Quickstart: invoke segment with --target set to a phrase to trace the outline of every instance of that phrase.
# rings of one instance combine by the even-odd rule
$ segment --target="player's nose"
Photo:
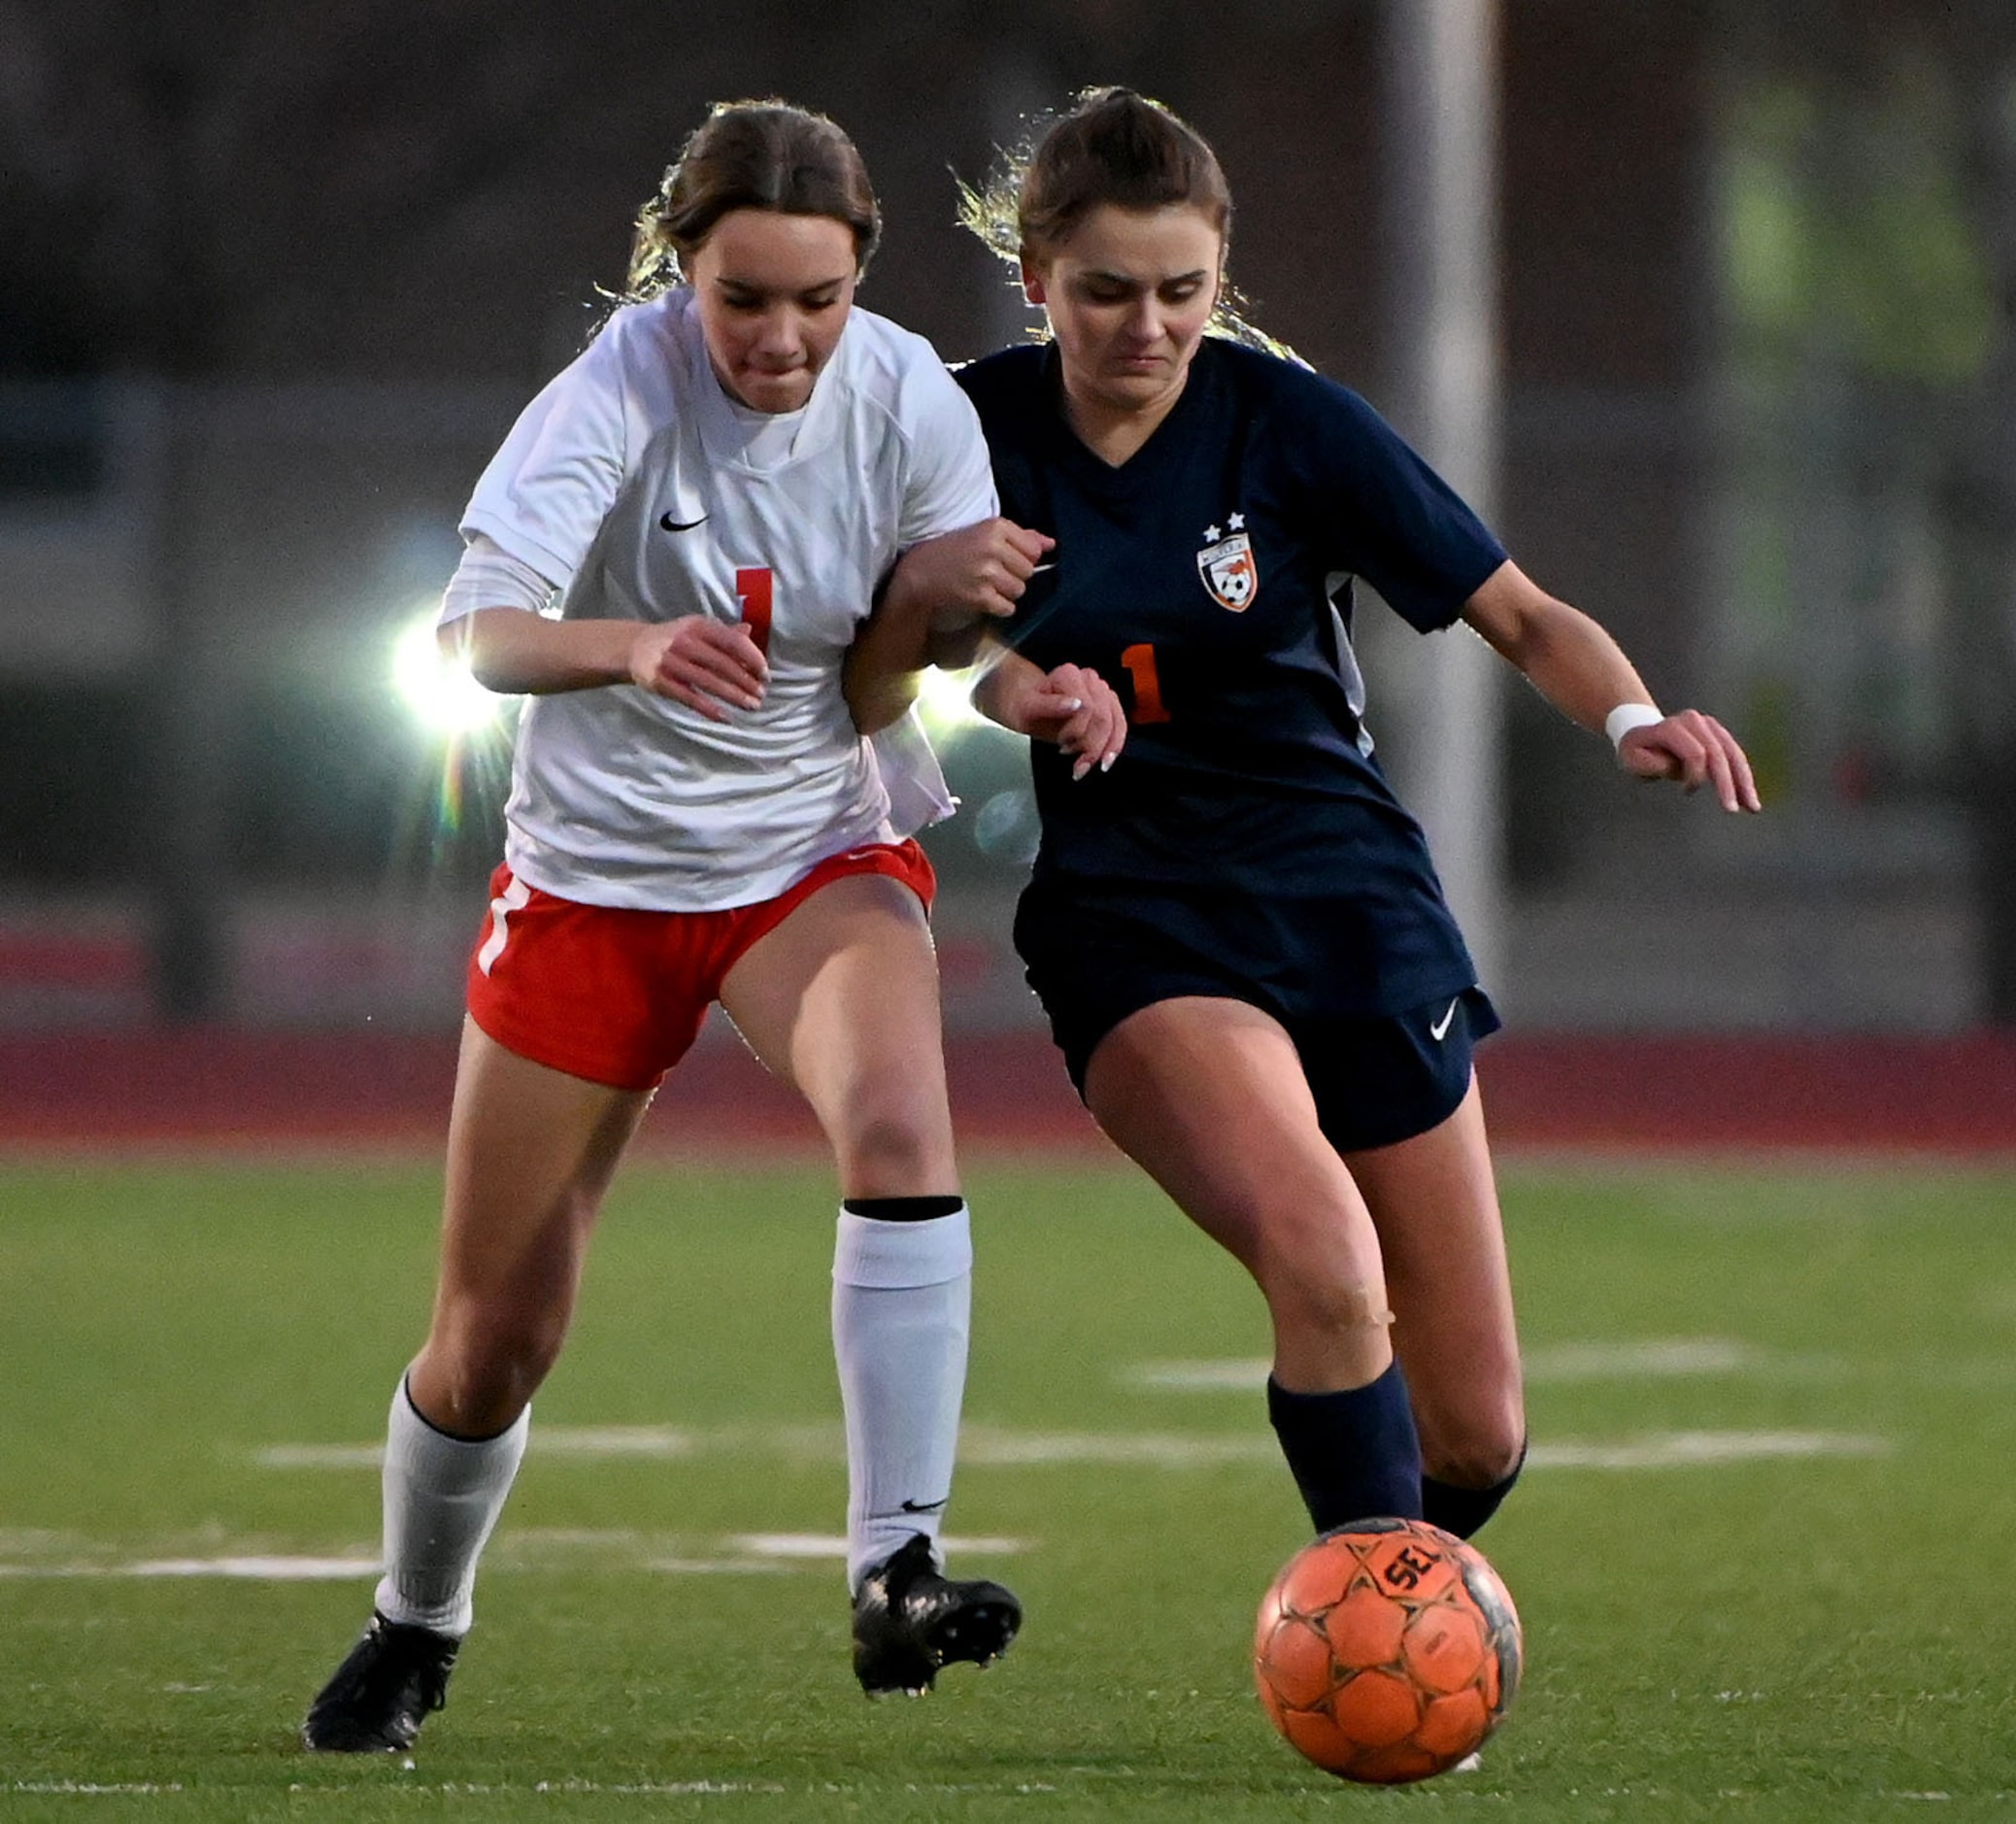
[[[1159,313],[1153,298],[1144,298],[1137,303],[1129,315],[1126,326],[1131,335],[1142,341],[1153,341],[1160,332]]]
[[[756,337],[756,353],[767,358],[789,361],[801,354],[805,344],[803,326],[796,313],[789,311],[775,311],[765,315]]]

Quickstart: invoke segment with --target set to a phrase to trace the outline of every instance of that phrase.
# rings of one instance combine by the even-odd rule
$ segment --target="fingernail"
[[[1103,772],[1110,771],[1116,757],[1110,754],[1102,758],[1099,768]]]

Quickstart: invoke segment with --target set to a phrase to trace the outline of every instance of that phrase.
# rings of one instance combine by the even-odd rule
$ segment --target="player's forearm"
[[[900,569],[857,637],[844,661],[842,677],[843,694],[857,731],[871,735],[900,719],[915,701],[928,659],[929,613],[922,603],[899,591]]]
[[[1026,735],[1031,732],[1026,708],[1031,693],[1041,690],[1046,676],[1034,663],[1014,651],[990,640],[978,661],[985,667],[972,694],[973,707],[1010,732]]]
[[[1610,711],[1625,702],[1653,703],[1649,690],[1611,635],[1592,619],[1563,604],[1564,616],[1549,618],[1534,633],[1521,659],[1515,660],[1529,680],[1558,709],[1584,727],[1600,733]]]
[[[480,683],[497,692],[543,694],[632,682],[631,653],[639,623],[603,620],[557,621],[521,608],[484,608],[445,625],[439,634],[444,650],[464,661]]]
[[[1566,603],[1545,594],[1508,563],[1473,596],[1463,619],[1562,713],[1587,729],[1600,732],[1610,712],[1623,702],[1654,702],[1648,688],[1613,637],[1595,620]]]

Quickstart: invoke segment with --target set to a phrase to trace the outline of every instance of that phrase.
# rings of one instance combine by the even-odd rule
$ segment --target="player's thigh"
[[[924,911],[911,888],[884,875],[862,874],[837,878],[813,893],[738,959],[722,981],[720,1002],[766,1067],[803,1093],[841,1157],[843,1185],[852,1171],[864,1171],[879,1181],[848,1189],[847,1195],[948,1194],[957,1188],[951,1119],[946,1088],[937,965]]]
[[[1394,1347],[1403,1365],[1430,1468],[1447,1469],[1476,1460],[1481,1472],[1499,1457],[1515,1456],[1524,1432],[1521,1375],[1513,1301],[1502,1225],[1478,1089],[1474,1077],[1461,1104],[1438,1126],[1406,1141],[1344,1155],[1377,1227],[1395,1324]]]
[[[1380,1263],[1372,1226],[1350,1173],[1324,1135],[1294,1043],[1275,1019],[1248,1002],[1214,996],[1179,996],[1156,1002],[1127,1016],[1096,1044],[1086,1067],[1086,1103],[1106,1133],[1155,1179],[1196,1224],[1242,1262],[1265,1289],[1306,1281],[1376,1286]]]
[[[441,1276],[441,1301],[503,1301],[515,1305],[569,1301],[599,1204],[651,1097],[588,1081],[516,1055],[465,1019],[447,1152]]]

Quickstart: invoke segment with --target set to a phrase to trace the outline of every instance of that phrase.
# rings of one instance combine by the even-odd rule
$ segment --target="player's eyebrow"
[[[1087,279],[1112,285],[1159,288],[1166,286],[1202,282],[1208,278],[1208,270],[1201,268],[1183,273],[1166,275],[1151,279],[1101,269],[1088,268],[1083,276]]]
[[[718,288],[747,297],[767,298],[774,296],[804,297],[826,291],[836,291],[847,284],[847,274],[818,280],[803,286],[767,287],[756,282],[723,273],[718,276],[715,282]]]

